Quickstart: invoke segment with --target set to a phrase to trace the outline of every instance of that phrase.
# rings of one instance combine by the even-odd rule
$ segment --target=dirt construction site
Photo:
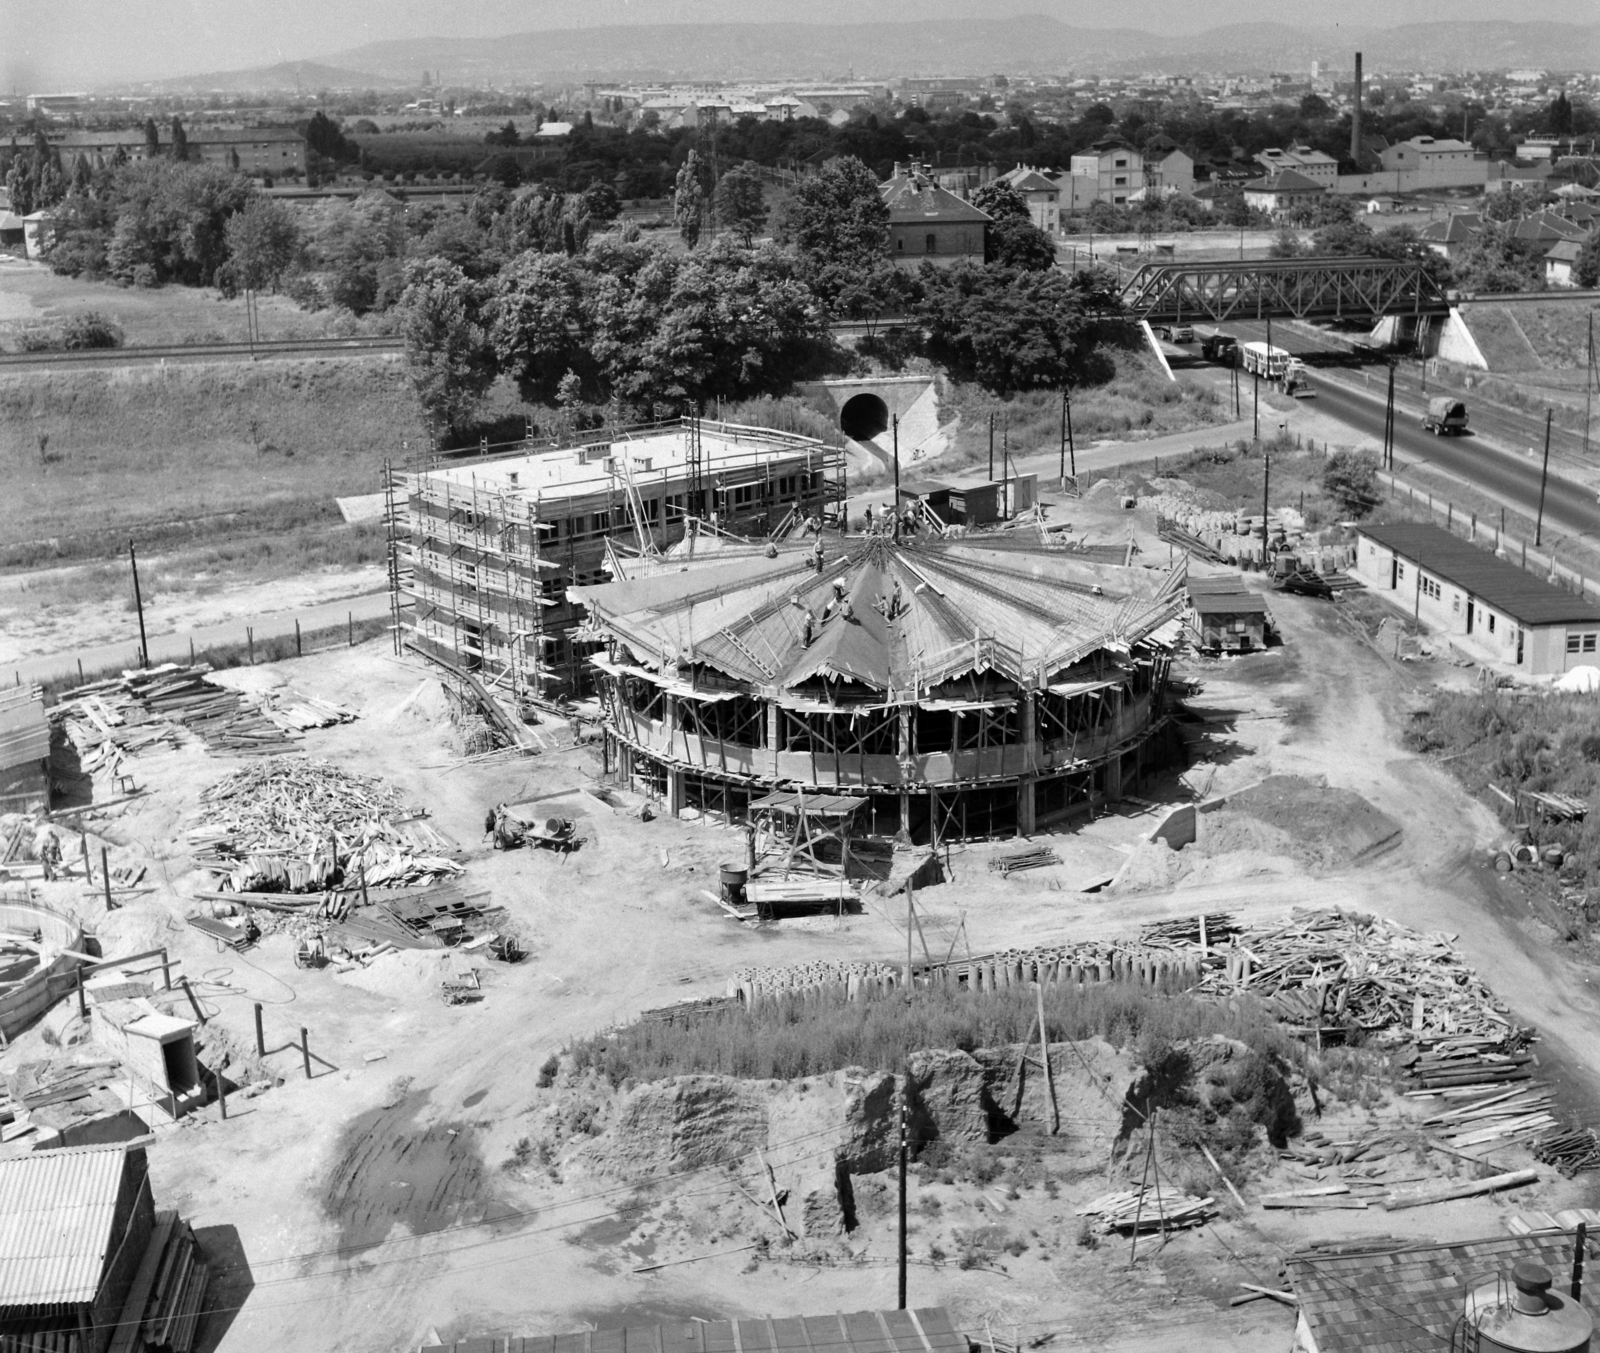
[[[24,1069],[88,1063],[97,1002],[137,996],[195,1024],[201,1091],[220,1078],[227,1095],[154,1105],[130,1080],[122,1102],[150,1128],[151,1191],[207,1245],[212,1275],[197,1347],[232,1350],[411,1349],[479,1336],[893,1307],[896,1295],[898,1095],[917,1106],[908,1192],[909,1304],[948,1307],[959,1329],[996,1346],[1289,1350],[1297,1317],[1285,1263],[1306,1250],[1513,1235],[1528,1217],[1593,1206],[1592,1178],[1537,1158],[1532,1128],[1578,1133],[1600,1122],[1600,1014],[1591,971],[1486,863],[1506,829],[1438,765],[1404,749],[1401,733],[1431,683],[1460,675],[1387,657],[1340,613],[1348,602],[1271,593],[1276,643],[1244,658],[1173,657],[1182,758],[1068,831],[947,845],[913,894],[865,888],[859,909],[758,921],[724,904],[722,871],[745,859],[746,833],[687,808],[677,817],[604,774],[595,723],[544,714],[526,751],[493,750],[430,665],[384,640],[212,675],[209,684],[287,717],[190,722],[174,736],[98,696],[63,809],[55,879],[19,869],[37,901],[80,922],[117,987],[59,1001],[0,1054],[14,1102]],[[902,1003],[909,946],[915,1004],[990,999],[999,1041],[916,1048],[900,1067],[830,1065],[828,1047],[783,1048],[799,1075],[715,1063],[694,1074],[646,1075],[696,1037],[776,1005],[791,1022]],[[1165,1084],[1158,1037],[1049,1035],[1073,1014],[1053,994],[1062,986],[1187,993],[1221,1013],[1185,1050],[1183,1087]],[[330,794],[360,845],[360,882],[295,888],[240,841],[273,773],[283,814],[304,816]],[[1153,513],[1103,494],[1054,508],[1091,539],[1133,543],[1166,567]],[[571,829],[567,839],[496,850],[485,812],[502,803],[532,803]],[[1225,1020],[1248,1022],[1256,1001],[1300,1051],[1266,1073]],[[1343,945],[1361,950],[1367,979],[1338,992],[1314,975],[1251,983],[1251,963],[1310,973]],[[1522,1118],[1460,1117],[1462,1085],[1509,1094]],[[1152,838],[1175,808],[1204,804],[1188,845]],[[57,1117],[13,1118],[2,1151],[28,1150]],[[1185,1124],[1236,1124],[1251,1104],[1249,1133],[1196,1135]],[[1363,1001],[1364,1047],[1334,1045]],[[313,839],[294,869],[322,868]]]

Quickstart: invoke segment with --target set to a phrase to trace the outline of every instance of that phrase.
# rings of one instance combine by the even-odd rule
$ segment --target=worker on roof
[[[61,868],[62,854],[59,840],[53,828],[46,826],[41,831],[37,840],[37,853],[43,868],[43,877],[45,881],[52,881],[56,879]]]

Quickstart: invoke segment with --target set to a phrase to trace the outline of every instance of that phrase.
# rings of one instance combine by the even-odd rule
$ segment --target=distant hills
[[[1174,37],[1135,30],[1076,28],[1042,15],[1013,18],[854,24],[758,23],[605,26],[516,33],[494,38],[417,38],[372,43],[328,55],[325,64],[310,61],[157,82],[151,87],[175,91],[226,91],[413,86],[424,69],[438,72],[444,83],[506,85],[539,81],[857,78],[1001,72],[1037,75],[1306,71],[1314,59],[1331,69],[1347,69],[1357,48],[1364,52],[1368,72],[1534,67],[1570,71],[1600,71],[1600,25],[1496,21],[1414,24],[1385,29],[1308,28],[1274,23],[1237,24]]]

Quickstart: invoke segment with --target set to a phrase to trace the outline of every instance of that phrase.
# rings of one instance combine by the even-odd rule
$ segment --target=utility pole
[[[1064,392],[1065,402],[1066,426],[1070,471],[1075,481],[1076,478],[1075,451],[1075,443],[1073,433],[1070,398],[1070,386]]]
[[[995,414],[991,410],[988,420],[988,478],[992,483],[994,476],[994,446]]]
[[[1595,368],[1594,337],[1593,328],[1594,313],[1591,308],[1588,318],[1587,352],[1586,359],[1586,401],[1583,446],[1583,455],[1587,455],[1589,447],[1589,436]]]
[[[1268,510],[1270,475],[1270,453],[1264,449],[1263,454],[1263,479],[1262,524],[1263,568],[1267,561],[1268,529]]]
[[[903,1067],[901,1081],[898,1174],[899,1189],[898,1210],[898,1296],[897,1309],[904,1310],[907,1306],[907,1272],[908,1264],[907,1219],[908,1128],[907,1096],[909,1084],[908,1069]]]
[[[1253,440],[1259,443],[1259,395],[1260,373],[1257,369],[1253,373]]]
[[[1386,406],[1384,440],[1384,460],[1386,466],[1391,472],[1394,468],[1393,457],[1394,429],[1394,363],[1391,359],[1388,365]]]
[[[1001,476],[1002,496],[1002,519],[1009,519],[1009,414],[1006,415],[1002,430],[1002,472]]]
[[[1061,430],[1060,441],[1060,459],[1059,472],[1063,490],[1065,490],[1066,472],[1067,438],[1067,405],[1068,395],[1064,386],[1062,394]]]
[[[898,451],[898,415],[892,417],[892,436],[894,488],[892,539],[898,544],[900,531],[900,469]]]
[[[149,668],[149,663],[146,632],[134,541],[130,539],[129,546],[130,564],[131,568],[140,636],[141,668]]]
[[[1545,506],[1553,410],[1547,407],[1547,414],[1538,513],[1536,524],[1536,547],[1542,543],[1542,519]]]

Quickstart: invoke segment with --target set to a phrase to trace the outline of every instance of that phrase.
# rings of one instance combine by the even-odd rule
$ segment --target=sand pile
[[[457,955],[445,950],[394,950],[379,956],[367,966],[334,973],[335,980],[380,996],[393,998],[412,997],[420,993],[437,993],[445,980],[454,976],[457,968],[470,963],[470,957]]]
[[[169,909],[157,903],[138,903],[126,903],[95,921],[94,928],[104,959],[116,959],[173,945],[175,935],[185,929]]]

